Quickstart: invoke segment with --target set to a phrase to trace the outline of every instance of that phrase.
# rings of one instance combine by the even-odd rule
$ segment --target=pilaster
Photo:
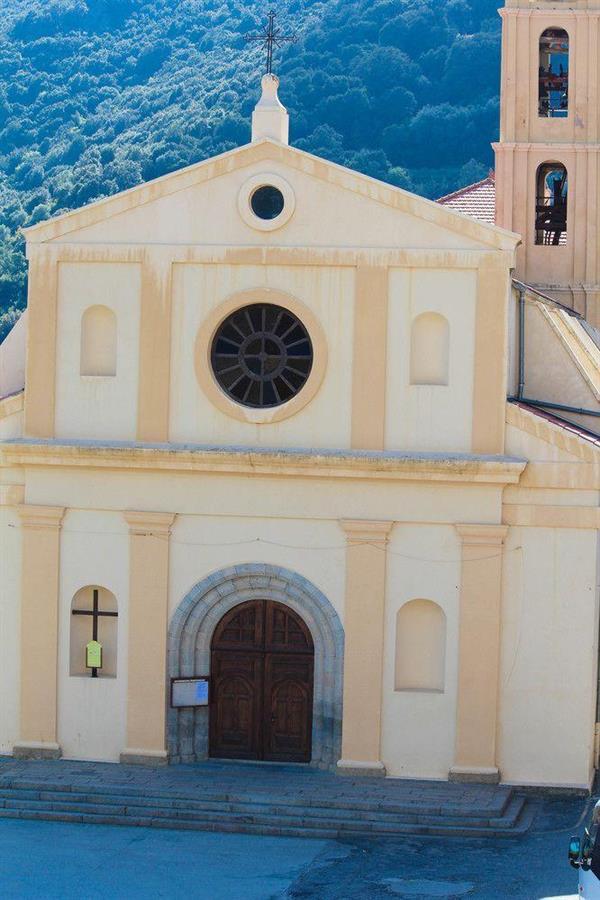
[[[506,312],[510,287],[508,271],[498,265],[482,264],[478,271],[476,310],[475,368],[473,402],[472,452],[478,454],[500,454],[504,453],[506,390],[506,343],[498,339],[505,331]]]
[[[58,302],[58,264],[55,258],[36,252],[29,260],[26,382],[27,388],[24,415],[24,432],[28,437],[41,438],[50,438],[54,436],[55,416],[56,348]]]
[[[354,349],[352,393],[352,424],[351,445],[353,449],[383,450],[385,446],[386,377],[389,273],[386,267],[366,267],[360,266],[356,270],[355,293]]]
[[[171,344],[172,268],[170,260],[161,258],[156,260],[152,257],[147,257],[142,264],[142,287],[140,333],[140,359],[137,439],[141,442],[168,442],[169,420]]]
[[[456,528],[462,542],[462,558],[459,625],[459,654],[455,760],[449,774],[450,780],[461,781],[498,782],[500,778],[496,753],[500,637],[501,627],[501,595],[503,542],[508,531],[507,526],[459,524]]]
[[[127,748],[121,753],[121,762],[149,765],[158,765],[167,763],[166,737],[167,675],[166,663],[167,647],[169,550],[171,529],[175,514],[128,511],[123,515],[129,527],[130,543],[130,568],[127,721]]]
[[[58,616],[60,557],[60,532],[65,509],[58,507],[23,505],[18,508],[21,524],[22,537],[21,614],[21,668],[20,739],[12,750],[16,758],[57,758],[61,756],[57,732],[57,692]]]
[[[385,776],[385,768],[381,758],[381,730],[383,675],[383,647],[387,556],[386,549],[393,522],[367,521],[341,521],[340,525],[346,533],[346,585],[344,619],[345,642],[342,741],[342,758],[338,763],[338,773],[343,774]]]

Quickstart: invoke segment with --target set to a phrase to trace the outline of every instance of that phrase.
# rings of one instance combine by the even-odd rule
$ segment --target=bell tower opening
[[[494,146],[496,159],[495,224],[521,235],[522,241],[518,248],[515,269],[517,279],[583,315],[592,325],[600,326],[600,245],[597,238],[600,191],[600,114],[600,58],[595,50],[600,39],[600,19],[596,0],[574,0],[568,4],[554,0],[506,0],[500,14],[502,21],[502,54],[500,140]]]
[[[535,239],[536,245],[548,245],[557,246],[566,244],[567,232],[568,177],[566,167],[559,163],[549,162],[539,166],[536,179],[536,206]]]
[[[563,118],[568,115],[569,101],[569,37],[566,31],[560,28],[547,28],[541,35],[539,43],[539,116],[549,118]]]

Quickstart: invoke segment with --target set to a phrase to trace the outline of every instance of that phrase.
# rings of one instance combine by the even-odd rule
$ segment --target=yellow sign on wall
[[[102,668],[102,645],[96,641],[90,641],[86,647],[86,668]]]

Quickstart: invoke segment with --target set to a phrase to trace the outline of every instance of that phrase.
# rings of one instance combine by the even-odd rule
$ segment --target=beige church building
[[[434,203],[290,147],[287,114],[277,96],[278,79],[265,75],[248,145],[25,230],[30,277],[28,310],[0,348],[0,754],[152,764],[202,761],[208,757],[304,763],[348,774],[589,787],[597,764],[600,486],[600,116],[600,5],[594,0],[559,2],[511,0],[503,10],[502,120],[495,176]]]

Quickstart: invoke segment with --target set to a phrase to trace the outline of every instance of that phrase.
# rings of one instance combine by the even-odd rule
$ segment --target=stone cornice
[[[594,464],[597,468],[600,464],[600,448],[593,440],[589,440],[566,428],[552,422],[514,403],[509,402],[506,406],[506,424],[511,425],[530,435],[539,439],[575,457],[573,461],[582,460]]]
[[[516,234],[492,225],[485,225],[431,201],[287,145],[266,139],[238,148],[94,203],[83,208],[40,223],[23,230],[30,251],[34,244],[61,239],[77,230],[90,226],[149,203],[258,163],[277,162],[312,177],[421,219],[438,225],[497,249],[514,250],[520,239]]]
[[[0,463],[11,465],[100,469],[185,472],[314,478],[331,478],[510,484],[518,483],[527,460],[511,457],[462,454],[418,453],[335,450],[228,448],[182,445],[78,443],[67,441],[17,439],[0,443]]]
[[[123,516],[129,527],[130,534],[140,536],[146,536],[150,534],[154,536],[170,535],[172,526],[177,515],[169,513],[138,511],[127,510],[123,512]]]
[[[375,543],[386,544],[395,522],[387,521],[361,520],[340,520],[339,524],[346,534],[349,543]]]
[[[508,526],[504,525],[490,524],[456,524],[455,528],[464,546],[501,546],[503,543],[508,532]]]
[[[0,484],[0,506],[12,507],[15,506],[21,506],[24,504],[25,490],[25,484],[17,484],[9,483],[7,484]]]
[[[465,249],[461,248],[381,247],[368,248],[341,246],[302,247],[241,245],[233,248],[226,245],[213,245],[146,243],[117,244],[64,242],[51,244],[34,245],[28,254],[31,260],[42,258],[52,263],[67,262],[113,262],[139,264],[162,259],[165,265],[185,264],[266,266],[369,267],[429,268],[443,263],[445,267],[477,269],[482,265],[514,266],[514,250],[510,248],[494,249],[487,247]]]
[[[19,412],[23,411],[24,407],[24,391],[19,392],[0,399],[0,419],[2,419]]]
[[[62,507],[58,507],[31,505],[24,504],[18,507],[18,511],[21,521],[21,526],[25,528],[60,530],[66,509]]]

